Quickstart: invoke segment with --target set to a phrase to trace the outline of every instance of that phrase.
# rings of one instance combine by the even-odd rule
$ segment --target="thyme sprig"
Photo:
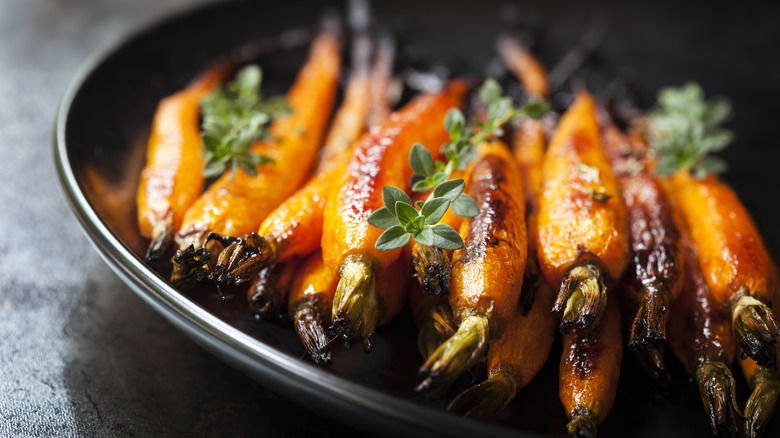
[[[255,141],[271,138],[267,128],[273,118],[289,113],[290,109],[283,96],[276,96],[263,100],[260,90],[262,72],[258,66],[251,65],[244,68],[237,73],[235,80],[216,90],[201,101],[202,121],[202,137],[204,148],[204,159],[203,177],[208,178],[217,177],[229,169],[233,178],[238,168],[242,168],[250,175],[257,175],[256,166],[274,162],[271,158],[251,152],[250,147]]]
[[[503,125],[513,119],[524,116],[540,119],[550,108],[545,102],[530,102],[522,108],[516,108],[511,98],[504,96],[500,86],[494,79],[487,79],[480,90],[478,95],[487,105],[487,120],[481,122],[473,121],[468,126],[462,112],[456,108],[449,109],[444,122],[445,128],[450,135],[450,140],[441,147],[447,162],[437,161],[423,145],[415,144],[410,151],[409,162],[414,173],[412,190],[419,193],[434,189],[427,199],[413,204],[411,198],[400,188],[389,186],[383,188],[383,199],[385,206],[373,212],[368,219],[368,223],[385,231],[377,240],[375,247],[380,250],[390,250],[405,246],[413,238],[417,243],[447,250],[461,249],[465,245],[457,231],[448,225],[438,223],[450,207],[457,216],[474,217],[480,212],[475,200],[464,192],[466,182],[462,179],[448,179],[455,169],[464,170],[466,166],[476,155],[479,144],[495,136],[503,135]]]
[[[661,174],[672,174],[681,169],[688,168],[694,177],[702,177],[709,173],[721,173],[727,169],[725,161],[718,157],[708,155],[723,149],[733,140],[733,133],[719,126],[732,116],[732,106],[726,98],[714,98],[705,101],[702,89],[697,83],[688,83],[678,88],[666,88],[659,93],[657,107],[648,118],[647,133],[650,144],[658,158],[657,172]]]

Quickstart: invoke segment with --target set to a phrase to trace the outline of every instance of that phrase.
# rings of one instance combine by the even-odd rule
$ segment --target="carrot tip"
[[[303,303],[295,312],[293,316],[293,322],[296,332],[313,361],[318,365],[326,365],[332,363],[332,356],[328,348],[330,341],[325,329],[323,322],[323,318],[316,306],[311,303]]]
[[[494,418],[503,411],[514,397],[518,389],[517,378],[513,376],[503,369],[493,374],[485,381],[467,389],[457,396],[450,404],[447,409],[468,418],[474,418],[487,420]]]
[[[738,437],[737,418],[741,416],[737,407],[735,391],[735,381],[729,368],[721,362],[703,362],[696,370],[696,379],[698,383],[701,396],[714,436]]]
[[[452,267],[449,259],[444,251],[438,248],[420,244],[415,242],[412,247],[411,265],[415,273],[414,275],[417,279],[423,291],[429,295],[433,294],[442,296],[448,294],[451,277],[451,271]]]
[[[780,378],[776,372],[762,367],[757,369],[757,371],[752,380],[754,389],[747,402],[744,413],[745,419],[745,430],[747,438],[757,438],[762,434],[774,411],[780,392]]]
[[[171,282],[175,287],[184,289],[192,287],[195,283],[201,281],[206,278],[208,270],[208,263],[211,257],[211,253],[207,252],[202,246],[196,250],[193,244],[182,250],[177,250],[172,259],[173,268],[170,279]]]
[[[364,351],[369,352],[372,348],[371,339],[380,318],[380,307],[375,288],[375,277],[371,263],[359,257],[351,256],[345,260],[341,267],[340,278],[334,298],[332,312],[333,323],[327,332],[330,336],[342,338],[347,348],[351,345],[351,341],[355,338],[361,339],[364,345]]]
[[[591,410],[583,406],[577,406],[570,416],[570,421],[567,425],[567,429],[570,436],[580,438],[595,438],[597,434],[598,423],[600,422],[598,416]]]
[[[643,301],[633,321],[628,346],[629,350],[634,351],[641,349],[660,349],[666,344],[666,331],[669,302],[667,295],[663,293],[645,293]]]
[[[742,295],[732,309],[732,323],[734,334],[743,350],[741,355],[743,359],[749,356],[760,366],[771,369],[776,369],[776,344],[780,335],[780,329],[772,311],[767,305],[748,295]]]
[[[482,358],[488,347],[487,337],[489,332],[489,321],[486,316],[472,315],[465,318],[455,334],[435,350],[420,368],[420,374],[426,377],[417,388],[418,391],[426,391],[449,384],[476,364]]]
[[[672,377],[665,365],[663,354],[663,350],[659,349],[644,349],[635,351],[635,355],[644,371],[653,379],[655,386],[656,396],[667,397],[671,395],[672,383]]]
[[[173,230],[168,221],[153,230],[153,237],[145,255],[145,262],[153,269],[157,269],[157,265],[163,254],[169,248],[173,238]]]
[[[275,283],[277,276],[272,274],[263,275],[273,267],[266,267],[258,273],[247,294],[247,301],[250,307],[256,314],[265,319],[280,318],[284,315],[283,310],[286,303],[285,298],[287,294],[280,290]]]
[[[563,279],[559,293],[552,311],[559,313],[563,312],[560,329],[563,334],[567,334],[575,324],[592,336],[596,329],[606,306],[607,296],[607,290],[602,278],[601,270],[590,262],[574,267],[567,272]]]

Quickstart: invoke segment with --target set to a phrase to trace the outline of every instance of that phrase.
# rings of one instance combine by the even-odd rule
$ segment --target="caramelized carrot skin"
[[[623,351],[621,333],[620,316],[616,300],[609,300],[594,341],[589,341],[586,333],[579,328],[574,328],[571,333],[563,337],[563,352],[560,364],[560,380],[559,395],[564,408],[569,416],[577,407],[585,407],[597,415],[602,422],[610,410],[615,398]]]
[[[216,87],[228,75],[230,68],[226,65],[219,65],[205,73],[186,88],[162,100],[157,107],[147,148],[147,163],[141,174],[137,195],[138,218],[139,230],[146,237],[153,237],[154,227],[162,221],[169,220],[171,229],[178,229],[185,211],[200,195],[204,185],[203,170],[202,143],[199,124],[200,101]]]
[[[508,324],[501,338],[490,343],[490,348],[488,352],[488,371],[490,375],[505,370],[510,370],[517,380],[517,390],[522,389],[540,372],[547,360],[557,331],[558,321],[555,315],[549,311],[554,301],[554,295],[548,284],[543,280],[535,296],[534,302],[527,314],[523,314],[523,309],[518,308]]]
[[[301,262],[298,273],[291,285],[288,301],[288,314],[292,318],[299,307],[305,303],[315,303],[322,318],[328,319],[323,324],[329,323],[333,299],[338,281],[338,276],[330,269],[326,267],[322,259],[321,251],[317,251],[309,255]]]
[[[543,167],[543,190],[539,202],[539,237],[537,250],[541,269],[551,285],[559,285],[565,272],[577,262],[589,260],[601,266],[615,280],[620,277],[628,262],[628,226],[626,209],[619,191],[619,187],[608,160],[602,148],[593,99],[582,92],[561,119],[548,148]],[[594,193],[609,196],[600,203]]]
[[[292,110],[291,114],[273,121],[269,129],[271,137],[278,140],[259,142],[251,147],[252,152],[262,154],[274,159],[275,163],[258,166],[258,176],[250,176],[240,168],[232,180],[230,172],[223,174],[186,212],[182,226],[176,238],[180,248],[193,244],[197,247],[201,246],[206,235],[210,231],[227,236],[237,236],[256,231],[267,215],[303,183],[316,156],[334,97],[340,66],[339,44],[336,35],[324,34],[315,39],[309,58],[287,95],[287,101]]]
[[[713,297],[700,268],[695,259],[685,265],[684,282],[683,291],[673,303],[673,310],[670,314],[669,325],[669,344],[673,352],[681,361],[691,375],[695,375],[696,367],[703,362],[720,362],[728,365],[732,363],[736,354],[737,344],[732,334],[730,318],[720,307]],[[686,257],[696,257],[693,248],[686,248]]]
[[[449,108],[458,106],[462,89],[455,92],[445,92],[419,96],[401,110],[393,114],[383,125],[373,127],[358,142],[343,178],[334,188],[326,208],[322,244],[324,261],[336,271],[345,258],[351,255],[360,255],[369,259],[379,273],[400,256],[401,250],[382,251],[375,249],[374,244],[384,230],[368,225],[367,219],[370,214],[383,206],[382,188],[386,186],[407,187],[412,171],[408,163],[408,156],[413,144],[419,142],[434,153],[449,139],[442,123]]]
[[[673,195],[678,199],[681,213],[690,228],[690,234],[698,252],[698,261],[711,292],[719,304],[725,308],[730,306],[746,293],[770,306],[778,290],[778,282],[774,265],[760,235],[749,214],[734,192],[712,175],[699,179],[693,178],[686,172],[678,172],[672,179]]]
[[[525,196],[521,174],[514,158],[502,142],[483,143],[467,177],[469,184],[466,192],[475,200],[480,212],[477,216],[464,220],[459,231],[466,247],[455,252],[453,256],[452,281],[450,301],[456,323],[460,324],[463,318],[474,313],[486,316],[491,320],[491,337],[497,338],[514,314],[520,294],[527,255],[527,240],[525,218]]]

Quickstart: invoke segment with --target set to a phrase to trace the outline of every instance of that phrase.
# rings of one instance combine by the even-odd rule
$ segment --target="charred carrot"
[[[382,187],[387,186],[406,187],[412,172],[407,161],[413,142],[420,142],[435,151],[448,138],[443,122],[447,109],[458,106],[465,86],[454,82],[446,92],[419,96],[380,126],[369,131],[358,141],[344,176],[332,192],[325,211],[322,245],[324,262],[341,277],[333,306],[333,332],[348,342],[355,337],[362,339],[366,349],[370,350],[370,338],[380,317],[375,288],[375,277],[399,257],[401,250],[381,251],[374,246],[382,230],[370,226],[367,221],[368,216],[382,205]]]
[[[234,175],[227,173],[218,178],[196,201],[186,212],[176,238],[179,250],[174,258],[174,269],[170,280],[175,284],[182,287],[204,272],[203,260],[209,248],[205,248],[210,232],[234,238],[221,240],[227,245],[235,239],[240,244],[225,257],[232,258],[245,244],[240,237],[257,229],[268,213],[299,187],[304,181],[315,158],[326,123],[328,119],[340,69],[339,39],[335,31],[330,30],[322,33],[314,41],[307,61],[287,95],[287,101],[292,111],[289,115],[277,119],[269,126],[272,140],[259,142],[252,146],[251,151],[273,158],[275,164],[258,166],[256,176],[251,176],[239,168]]]
[[[155,266],[161,255],[172,241],[174,232],[180,226],[185,211],[201,193],[204,185],[202,147],[199,122],[200,101],[225,79],[232,69],[229,63],[220,63],[203,73],[185,89],[165,98],[159,103],[153,120],[152,129],[147,148],[147,164],[142,172],[137,193],[138,226],[142,235],[151,239],[145,258],[150,265]]]
[[[620,288],[638,308],[631,324],[628,346],[630,350],[662,348],[666,341],[666,328],[670,302],[674,300],[681,290],[683,262],[680,232],[675,222],[669,200],[654,174],[648,161],[646,145],[640,142],[632,142],[604,115],[602,136],[604,146],[620,184],[627,209],[629,222],[629,246],[631,257]]]
[[[549,355],[555,336],[557,320],[549,310],[554,300],[554,294],[546,282],[542,282],[527,313],[519,306],[509,323],[501,338],[490,343],[488,354],[488,376],[487,380],[466,390],[455,398],[449,406],[448,410],[470,417],[486,419],[495,417],[502,411],[521,389],[525,388],[542,369]]]
[[[226,259],[232,247],[223,256],[224,275],[217,280],[229,283],[239,283],[261,266],[283,261],[291,257],[312,252],[320,245],[325,204],[332,184],[339,180],[352,153],[353,144],[365,130],[367,114],[377,106],[386,107],[387,101],[375,101],[372,92],[387,81],[380,75],[369,71],[371,43],[367,36],[361,35],[356,39],[353,51],[353,71],[344,95],[344,101],[335,116],[321,152],[320,159],[312,179],[273,210],[263,222],[256,234],[260,237],[255,240],[261,244],[263,248],[253,248],[235,263],[227,267]],[[376,62],[393,62],[381,49]]]
[[[283,309],[286,304],[291,285],[299,269],[299,259],[294,259],[281,264],[270,266],[263,269],[257,274],[250,284],[247,294],[247,301],[251,309],[258,315],[264,318],[277,318],[283,316]]]
[[[672,180],[672,190],[690,231],[691,239],[695,247],[698,262],[713,296],[721,308],[728,310],[731,316],[733,332],[742,349],[741,358],[752,357],[760,366],[776,369],[776,346],[780,331],[776,318],[770,309],[773,299],[778,293],[778,280],[773,262],[753,221],[735,193],[713,175],[698,180],[684,170],[676,173]]]
[[[628,262],[628,228],[626,208],[620,195],[617,181],[602,147],[593,98],[583,91],[560,120],[547,151],[543,167],[543,188],[539,203],[537,252],[542,273],[554,288],[560,288],[553,311],[563,313],[560,328],[565,333],[576,324],[592,333],[596,328],[607,301],[607,285],[620,278]]]
[[[457,329],[456,333],[433,353],[421,367],[420,372],[424,377],[417,390],[427,390],[450,382],[466,371],[482,358],[490,340],[501,336],[515,311],[521,291],[527,253],[525,217],[525,195],[520,171],[511,153],[502,142],[480,144],[477,158],[466,177],[469,182],[468,193],[476,202],[480,212],[477,216],[463,220],[460,230],[465,246],[453,254],[452,285],[449,299]]]
[[[570,421],[567,425],[569,435],[577,437],[595,437],[597,428],[610,411],[615,398],[622,359],[622,342],[619,310],[616,300],[610,300],[607,304],[600,327],[593,340],[588,332],[578,326],[563,338],[563,352],[559,368],[560,377],[559,396]]]
[[[674,311],[670,314],[669,327],[669,344],[673,353],[678,357],[692,377],[696,380],[709,422],[714,434],[722,434],[736,437],[738,432],[737,420],[740,415],[737,409],[734,378],[729,368],[736,353],[736,345],[732,335],[728,316],[724,314],[712,296],[702,272],[695,260],[695,250],[685,236],[685,257],[690,257],[685,264],[683,292],[672,304]],[[676,201],[673,208],[679,208]]]

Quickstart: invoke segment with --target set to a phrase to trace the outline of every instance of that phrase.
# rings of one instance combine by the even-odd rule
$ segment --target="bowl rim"
[[[88,239],[111,269],[144,301],[182,332],[210,352],[269,388],[293,401],[336,420],[373,433],[392,435],[402,433],[421,436],[446,432],[454,436],[540,437],[534,432],[465,419],[421,403],[399,397],[332,374],[317,366],[292,357],[238,330],[178,292],[158,274],[147,267],[109,228],[92,206],[80,186],[71,162],[66,134],[74,100],[100,67],[124,48],[148,33],[209,9],[229,8],[233,1],[217,3],[209,2],[169,14],[129,32],[88,57],[65,88],[56,110],[52,139],[54,163],[60,189]]]

